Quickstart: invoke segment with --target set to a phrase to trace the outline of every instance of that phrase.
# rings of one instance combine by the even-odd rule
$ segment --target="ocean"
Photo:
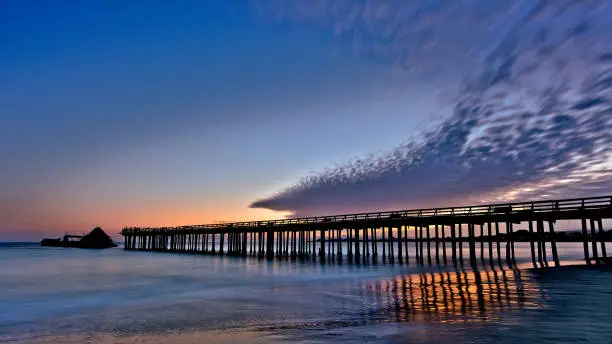
[[[408,264],[368,264],[362,265],[312,262],[272,261],[244,258],[199,255],[125,251],[120,248],[93,250],[40,247],[36,244],[0,244],[0,342],[15,343],[407,343],[576,343],[612,343],[612,267],[577,268],[569,266],[545,271],[531,270],[524,244],[517,246],[518,266],[512,268],[497,262],[487,262],[476,269],[451,265],[419,266],[412,261]],[[582,248],[580,244],[558,243],[563,264],[570,265],[580,262]]]

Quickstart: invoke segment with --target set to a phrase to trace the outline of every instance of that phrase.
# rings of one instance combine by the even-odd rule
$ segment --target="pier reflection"
[[[381,313],[386,321],[405,322],[416,320],[442,322],[476,322],[498,321],[500,314],[516,309],[538,307],[542,295],[540,286],[528,271],[504,269],[476,270],[439,271],[398,276],[393,279],[383,280],[366,285],[366,292],[373,302],[381,307]]]

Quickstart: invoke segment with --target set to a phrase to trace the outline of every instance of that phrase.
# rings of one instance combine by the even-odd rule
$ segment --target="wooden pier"
[[[382,262],[405,264],[477,264],[486,260],[506,261],[510,266],[516,262],[515,242],[528,242],[534,267],[559,266],[557,243],[563,238],[554,229],[562,221],[577,220],[581,225],[581,235],[570,240],[582,243],[586,264],[598,264],[607,260],[606,237],[602,220],[612,218],[612,196],[586,198],[423,209],[377,212],[275,220],[226,223],[203,225],[150,228],[127,227],[122,230],[125,250],[136,250],[240,256],[254,256],[264,259],[280,259],[332,261],[357,263]],[[526,229],[517,231],[519,225],[523,225]]]

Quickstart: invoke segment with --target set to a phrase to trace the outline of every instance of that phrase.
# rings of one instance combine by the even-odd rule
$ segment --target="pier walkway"
[[[609,237],[603,228],[603,220],[612,218],[612,196],[597,197],[512,203],[348,214],[263,221],[238,222],[202,225],[149,228],[127,227],[122,230],[125,250],[139,250],[241,256],[255,256],[268,259],[281,258],[328,261],[345,261],[359,263],[381,260],[385,262],[409,263],[411,260],[419,264],[462,263],[465,257],[471,264],[476,264],[478,259],[505,260],[510,264],[515,261],[515,242],[529,242],[531,257],[534,267],[547,267],[550,254],[554,265],[559,265],[557,241],[581,242],[584,250],[584,259],[587,264],[598,263],[607,260],[606,241]],[[561,221],[572,221],[581,224],[581,234],[568,239],[554,230]],[[517,232],[518,225],[526,225],[526,229]]]

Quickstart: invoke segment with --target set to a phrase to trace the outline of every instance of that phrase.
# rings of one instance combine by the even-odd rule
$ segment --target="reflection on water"
[[[405,275],[368,284],[366,288],[368,293],[381,307],[382,312],[387,315],[389,320],[399,322],[406,322],[417,320],[436,322],[496,321],[499,312],[528,307],[537,307],[541,294],[540,287],[527,271],[503,269],[489,269],[491,270],[469,271],[465,270],[424,273]]]

